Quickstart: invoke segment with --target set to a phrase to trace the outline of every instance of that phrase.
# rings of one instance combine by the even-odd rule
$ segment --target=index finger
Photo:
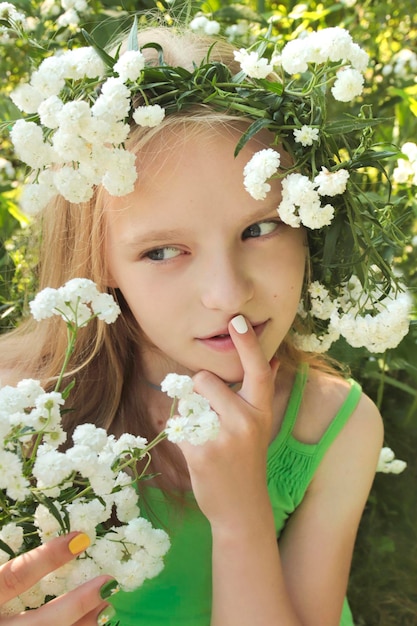
[[[89,546],[89,537],[83,533],[73,532],[65,536],[58,537],[30,551],[20,555],[3,564],[0,568],[0,604],[4,604],[33,586],[47,574],[67,563]]]
[[[259,409],[269,408],[273,393],[275,377],[279,364],[275,357],[269,362],[263,352],[256,334],[243,315],[238,315],[232,319],[229,325],[229,332],[240,358],[244,374],[241,388],[238,394],[242,397],[249,403]]]

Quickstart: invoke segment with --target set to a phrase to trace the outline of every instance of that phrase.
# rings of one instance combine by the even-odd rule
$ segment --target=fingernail
[[[120,591],[120,587],[118,583],[115,579],[114,579],[107,581],[100,589],[100,597],[104,600],[108,598],[113,595],[119,591]]]
[[[97,618],[97,625],[99,626],[103,626],[116,615],[116,611],[112,605],[110,605],[101,611]]]
[[[76,555],[80,553],[90,546],[90,539],[88,535],[84,533],[80,533],[71,539],[68,545],[69,550],[71,554]]]
[[[231,322],[234,328],[239,334],[243,334],[247,332],[248,328],[247,322],[246,321],[243,315],[238,315],[231,320]]]

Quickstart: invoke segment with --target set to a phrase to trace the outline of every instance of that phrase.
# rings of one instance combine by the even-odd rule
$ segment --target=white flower
[[[292,334],[294,345],[301,350],[308,352],[322,353],[327,352],[333,343],[339,339],[340,335],[337,330],[330,325],[327,332],[319,336],[315,334],[306,335],[297,333]]]
[[[344,102],[349,102],[362,93],[364,82],[364,77],[358,70],[351,68],[344,68],[338,72],[335,83],[331,89],[333,95],[336,100]]]
[[[62,109],[64,105],[61,99],[57,95],[53,95],[42,101],[38,108],[38,112],[40,119],[41,123],[48,128],[53,129],[59,127],[59,114]]]
[[[66,509],[69,515],[70,521],[70,529],[84,532],[88,534],[91,539],[95,539],[96,533],[95,529],[98,524],[106,520],[106,510],[104,505],[97,499],[86,501],[82,499],[78,499],[67,505]]]
[[[54,95],[58,95],[65,85],[64,70],[65,70],[64,57],[52,56],[44,59],[37,70],[31,75],[30,84],[46,98]]]
[[[107,434],[105,429],[96,427],[95,424],[87,423],[85,424],[81,424],[76,427],[72,436],[72,438],[75,444],[88,446],[92,450],[95,452],[99,452],[107,445]]]
[[[245,166],[243,171],[244,177],[244,187],[254,199],[259,200],[264,199],[271,187],[266,181],[276,173],[280,164],[280,154],[275,150],[268,148],[255,153]]]
[[[364,73],[368,66],[369,62],[369,55],[356,43],[352,42],[350,49],[349,56],[348,58],[354,69]]]
[[[121,491],[114,493],[113,500],[114,504],[116,507],[117,517],[120,522],[128,522],[138,517],[140,512],[137,503],[137,495],[135,490],[133,487],[125,486]]]
[[[294,228],[299,228],[301,225],[301,220],[298,214],[298,210],[295,204],[288,199],[284,198],[280,203],[277,209],[280,219],[285,223]]]
[[[57,59],[60,66],[62,74],[65,78],[76,80],[87,78],[102,78],[105,74],[105,67],[104,63],[96,51],[91,47],[79,47],[67,51],[63,54],[56,57],[49,57]],[[44,62],[40,65],[43,66]]]
[[[94,312],[98,318],[108,324],[114,323],[121,311],[119,305],[115,301],[112,295],[107,293],[100,293],[95,296],[92,300],[91,304]]]
[[[217,437],[220,426],[218,416],[211,408],[207,400],[198,394],[193,393],[188,396],[181,397],[178,407],[180,413],[179,417],[172,417],[167,422],[165,430],[168,440],[174,443],[178,443],[186,441],[194,445],[200,445]]]
[[[18,552],[22,545],[23,541],[24,532],[22,527],[18,526],[14,523],[8,523],[3,526],[0,531],[0,539],[10,547],[14,552]]]
[[[203,15],[197,15],[190,23],[189,25],[192,30],[209,35],[215,35],[219,33],[220,29],[220,23],[215,20],[211,20]]]
[[[187,435],[189,424],[188,417],[173,417],[168,419],[165,428],[165,432],[167,436],[167,439],[173,443],[179,443],[185,440]]]
[[[116,73],[119,74],[120,78],[125,82],[129,80],[133,82],[135,81],[140,77],[141,73],[145,66],[145,58],[141,52],[137,50],[128,50],[122,54],[115,64],[113,68]]]
[[[58,289],[58,291],[63,301],[70,303],[75,306],[79,300],[84,303],[91,302],[98,294],[97,286],[92,280],[84,278],[73,278],[68,281]]]
[[[308,66],[308,49],[303,39],[296,39],[288,42],[284,47],[281,54],[281,63],[284,70],[290,75],[307,72]]]
[[[101,93],[91,108],[92,114],[96,117],[102,117],[103,119],[124,120],[128,115],[130,107],[130,91],[120,78],[112,77],[106,80],[102,86]]]
[[[57,22],[58,26],[62,28],[75,27],[79,24],[80,18],[77,12],[73,9],[69,9],[63,13],[58,17]]]
[[[33,476],[37,479],[38,487],[43,489],[57,486],[70,476],[73,470],[73,466],[69,458],[63,453],[56,450],[43,443],[38,449],[37,457],[33,469]]]
[[[29,84],[21,84],[9,95],[14,104],[22,111],[26,113],[36,113],[44,97],[39,91]]]
[[[53,159],[53,154],[52,147],[48,144],[44,142],[42,130],[37,124],[20,119],[15,122],[10,133],[11,139],[14,145],[17,156],[31,167],[35,169],[40,169],[52,163]]]
[[[242,71],[250,77],[255,78],[266,78],[273,70],[273,65],[269,63],[266,58],[259,57],[258,53],[254,51],[250,52],[243,48],[238,51],[234,51],[234,57],[236,61],[240,63]]]
[[[193,381],[191,377],[184,375],[180,375],[173,373],[169,373],[164,379],[161,384],[161,390],[166,393],[169,397],[174,398],[181,398],[187,396],[193,392]]]
[[[69,129],[64,126],[60,126],[55,133],[52,140],[52,146],[58,158],[57,161],[65,162],[66,161],[72,161],[76,163],[87,159],[89,155],[90,149],[88,143],[80,137],[72,133]],[[79,174],[80,174],[80,170],[74,170]],[[66,168],[67,171],[70,168]]]
[[[111,195],[116,196],[121,196],[129,194],[133,191],[135,182],[138,174],[135,165],[136,157],[134,153],[121,149],[115,149],[108,153],[109,161],[108,168],[102,179],[102,184]]]
[[[71,101],[64,104],[57,113],[57,117],[61,131],[62,132],[72,134],[72,135],[81,133],[83,129],[89,124],[91,117],[91,112],[89,104],[84,101]],[[66,161],[74,160],[70,156],[66,157]],[[57,105],[56,100],[54,105]],[[54,137],[55,138],[57,133],[56,133]]]
[[[139,126],[148,127],[154,127],[159,125],[163,120],[165,116],[165,110],[160,105],[156,104],[155,105],[141,106],[136,108],[133,114],[133,119]]]
[[[407,466],[406,462],[395,458],[395,455],[391,448],[387,447],[383,447],[381,450],[376,472],[399,474],[404,471]]]
[[[323,196],[333,196],[344,193],[349,177],[349,172],[345,169],[340,169],[334,172],[331,172],[326,168],[322,166],[321,173],[315,176],[314,181],[316,187],[319,194]]]
[[[123,433],[117,440],[112,441],[111,446],[112,452],[117,456],[127,451],[137,449],[142,450],[146,447],[148,442],[147,439],[139,436],[135,436],[127,433]]]
[[[308,205],[301,205],[299,209],[299,213],[302,224],[308,228],[313,229],[319,229],[330,224],[332,222],[334,215],[334,207],[329,204],[323,206],[318,202],[313,202]]]
[[[45,542],[54,537],[59,535],[61,529],[61,525],[57,519],[45,505],[39,504],[36,509],[34,516],[34,520],[35,524],[38,528],[38,532],[43,542]],[[55,502],[54,505],[57,510],[61,513],[61,506],[59,502]]]
[[[16,455],[9,451],[0,449],[0,488],[5,489],[9,497],[13,499],[22,500],[29,493],[28,488],[29,484],[23,473],[23,465],[20,459]]]
[[[383,352],[398,345],[408,332],[410,320],[411,300],[408,292],[402,292],[397,295],[387,296],[378,303],[379,312],[372,315],[370,313],[360,314],[357,307],[353,307],[347,312],[334,313],[331,318],[331,322],[352,347],[365,347],[368,351],[378,353]]]
[[[301,129],[294,129],[293,133],[295,138],[295,141],[302,144],[304,147],[312,145],[314,141],[317,141],[319,137],[319,130],[306,125],[302,125]]]
[[[81,171],[69,166],[65,166],[54,173],[54,182],[59,193],[70,202],[77,203],[87,202],[91,197],[93,193],[93,187],[91,181]]]

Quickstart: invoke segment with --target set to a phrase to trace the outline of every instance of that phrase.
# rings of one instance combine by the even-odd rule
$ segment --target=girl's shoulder
[[[315,369],[310,368],[304,389],[299,411],[293,430],[294,437],[300,441],[309,444],[317,444],[340,413],[342,407],[351,408],[351,413],[347,422],[349,428],[342,429],[353,437],[360,432],[363,436],[369,431],[370,436],[379,438],[379,434],[382,430],[382,421],[380,413],[373,401],[366,394],[361,393],[357,401],[350,402],[352,391],[352,382],[341,377]]]

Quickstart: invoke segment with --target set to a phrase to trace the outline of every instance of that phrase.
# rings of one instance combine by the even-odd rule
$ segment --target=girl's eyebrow
[[[186,231],[186,229],[166,229],[162,227],[146,231],[129,234],[121,239],[121,245],[129,247],[134,247],[138,245],[147,245],[158,242],[165,241],[174,241],[180,239]],[[250,223],[254,223],[273,216],[270,214],[275,212],[275,216],[278,220],[279,218],[275,204],[273,207],[269,206],[263,207],[252,213],[245,215],[242,214],[242,222]]]
[[[159,242],[162,240],[173,241],[177,239],[184,234],[184,230],[174,229],[155,229],[150,231],[134,233],[121,239],[121,245],[129,247],[133,247],[144,244],[147,245],[152,243]]]

